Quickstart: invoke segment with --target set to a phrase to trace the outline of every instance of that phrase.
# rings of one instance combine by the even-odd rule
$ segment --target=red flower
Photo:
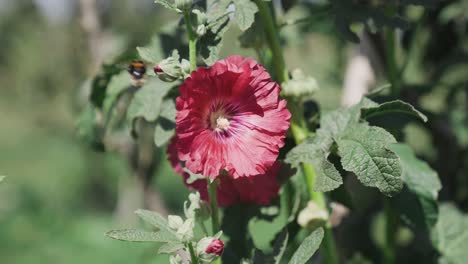
[[[219,177],[219,183],[217,193],[218,202],[219,206],[226,207],[238,202],[243,203],[252,203],[262,205],[268,205],[272,199],[276,197],[280,188],[277,178],[281,163],[275,162],[271,168],[264,174],[257,175],[253,177],[243,177],[234,179],[224,174]],[[175,172],[182,175],[184,179],[184,183],[190,188],[199,191],[202,199],[208,201],[209,197],[207,189],[207,179],[199,179],[190,184],[186,183],[189,177],[189,173],[183,171],[183,167],[177,157],[177,151],[175,147],[176,143],[176,138],[173,138],[169,144],[167,152],[169,160]]]
[[[270,76],[266,70],[254,60],[249,58],[245,59],[239,56],[233,56],[223,60],[219,61],[209,68],[199,68],[190,75],[180,87],[180,95],[176,101],[177,110],[176,123],[177,149],[179,158],[190,171],[210,177],[217,177],[221,170],[225,170],[234,178],[265,174],[275,162],[280,149],[284,144],[285,133],[289,126],[290,114],[286,107],[286,101],[279,98],[280,88],[278,84],[272,81]]]
[[[208,246],[205,251],[205,253],[210,254],[214,254],[220,256],[221,256],[224,248],[224,244],[222,240],[218,239],[214,239]]]

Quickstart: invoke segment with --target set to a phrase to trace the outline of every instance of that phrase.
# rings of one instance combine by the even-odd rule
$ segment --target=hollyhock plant
[[[271,168],[265,174],[255,175],[255,177],[243,177],[235,179],[225,174],[223,174],[218,177],[219,183],[217,190],[217,195],[218,205],[222,207],[227,207],[236,203],[251,203],[261,205],[268,205],[278,194],[280,187],[277,179],[279,170],[281,167],[281,162],[275,162]],[[208,202],[209,198],[207,187],[207,179],[199,179],[189,184],[187,181],[190,176],[187,172],[184,171],[181,163],[177,157],[177,151],[175,147],[176,143],[176,138],[173,138],[170,143],[167,150],[168,158],[175,172],[182,175],[185,183],[189,188],[196,190],[200,193],[202,199]]]
[[[180,160],[185,162],[185,166],[192,172],[213,178],[218,176],[221,170],[225,170],[234,178],[255,176],[265,174],[275,162],[278,156],[279,150],[284,144],[285,133],[289,127],[290,113],[286,107],[286,101],[279,98],[280,86],[272,80],[268,72],[253,59],[239,56],[232,56],[219,61],[207,68],[201,67],[194,71],[190,75],[180,87],[180,95],[176,100],[177,115],[176,120],[176,131],[178,156]]]

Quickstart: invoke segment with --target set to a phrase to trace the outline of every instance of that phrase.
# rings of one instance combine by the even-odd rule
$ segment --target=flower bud
[[[178,79],[183,77],[183,74],[180,62],[179,61],[179,55],[177,51],[178,50],[174,50],[171,57],[169,57],[161,61],[154,69],[155,72],[158,77],[163,81],[168,82],[172,82]]]
[[[196,252],[202,263],[210,263],[218,257],[221,256],[224,248],[224,242],[218,238],[221,236],[221,232],[212,237],[206,237],[201,239],[197,244]]]
[[[192,0],[175,0],[175,5],[177,9],[184,10],[189,10],[192,6]]]
[[[297,221],[300,226],[303,227],[313,230],[318,227],[322,226],[327,222],[329,217],[328,212],[324,209],[320,208],[315,202],[311,201],[309,201],[306,207],[299,213]]]
[[[205,253],[210,254],[214,254],[218,256],[221,256],[224,248],[224,244],[222,240],[218,239],[214,239],[208,246],[205,251]]]
[[[169,263],[172,264],[181,264],[182,262],[182,258],[178,255],[172,255],[171,257],[170,255]]]
[[[206,27],[203,23],[202,25],[197,26],[196,32],[197,36],[201,37],[201,36],[205,35],[207,30],[206,31]]]
[[[313,77],[307,76],[299,69],[295,69],[292,73],[292,79],[287,82],[282,84],[282,88],[285,95],[290,96],[300,97],[307,96],[312,94],[319,89],[317,82]]]

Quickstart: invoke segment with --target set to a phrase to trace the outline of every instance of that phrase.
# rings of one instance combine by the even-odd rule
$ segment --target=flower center
[[[216,119],[216,127],[217,129],[226,130],[228,129],[230,123],[228,119],[224,117],[221,117],[221,116]]]
[[[210,118],[210,127],[216,131],[227,131],[229,128],[230,124],[229,117],[223,112],[225,111],[218,111],[211,113]]]

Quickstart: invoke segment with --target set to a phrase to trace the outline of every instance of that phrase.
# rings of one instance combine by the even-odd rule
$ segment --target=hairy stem
[[[385,225],[385,243],[383,251],[383,259],[384,257],[383,264],[391,264],[395,263],[396,241],[396,235],[398,228],[399,220],[398,216],[391,206],[390,202],[388,198],[384,198],[384,211],[386,220]]]
[[[272,10],[270,6],[266,1],[260,0],[254,0],[259,10],[260,17],[264,26],[266,38],[271,50],[276,80],[281,84],[289,79],[288,71],[287,71],[278,33],[278,28],[272,15]],[[288,98],[288,107],[292,114],[291,123],[291,131],[296,142],[298,144],[307,138],[309,133],[303,115],[303,109],[299,106],[292,99]],[[328,224],[325,228],[325,235],[322,250],[322,254],[324,258],[324,263],[333,264],[338,264],[339,262],[335,242],[331,228]],[[304,164],[303,170],[309,191],[310,199],[317,203],[321,208],[326,209],[326,202],[323,193],[313,191],[313,186],[316,175],[314,167],[310,164]]]
[[[387,28],[385,31],[385,39],[386,43],[385,47],[386,67],[387,77],[391,85],[391,89],[393,96],[397,97],[400,93],[400,83],[398,79],[398,67],[396,57],[395,29],[391,28]],[[392,15],[397,11],[393,8],[390,8],[387,13]]]
[[[213,181],[208,183],[208,187],[211,213],[212,231],[213,235],[217,233],[220,229],[219,222],[219,218],[217,202],[217,181],[215,180]]]
[[[197,53],[196,49],[197,37],[195,32],[193,31],[192,24],[189,11],[184,11],[184,19],[189,39],[189,58],[191,71],[196,70],[197,66]]]
[[[187,245],[189,249],[191,260],[191,264],[198,264],[198,260],[195,253],[193,246],[191,242],[190,242],[188,243],[187,244]]]
[[[287,70],[285,66],[285,61],[283,55],[279,37],[277,33],[278,29],[271,13],[270,7],[266,1],[262,0],[255,0],[256,5],[257,5],[259,10],[259,14],[263,23],[265,30],[267,41],[273,54],[274,60],[275,77],[280,84],[288,80],[289,79]]]

